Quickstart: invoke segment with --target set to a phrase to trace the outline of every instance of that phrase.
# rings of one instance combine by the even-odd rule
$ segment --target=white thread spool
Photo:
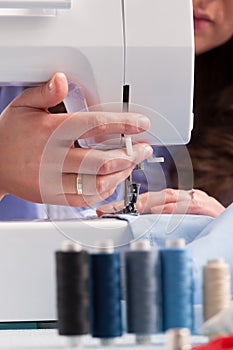
[[[95,250],[100,253],[112,254],[114,251],[114,241],[111,239],[104,239],[102,240],[96,241],[95,246]]]
[[[139,241],[134,241],[130,242],[130,249],[133,251],[138,251],[136,250],[143,251],[147,251],[151,249],[150,243],[149,240],[137,240]]]
[[[191,348],[190,332],[188,328],[173,328],[175,329],[170,329],[166,332],[167,338],[167,343],[166,350],[191,350],[192,346]]]
[[[207,320],[222,310],[230,305],[231,296],[230,281],[230,269],[229,265],[225,263],[223,259],[212,259],[204,266],[203,271],[203,317],[205,322]]]
[[[63,241],[61,250],[64,252],[80,252],[82,250],[82,246],[78,243],[73,241],[68,240],[64,240],[66,241]]]
[[[166,248],[185,248],[185,240],[181,238],[179,239],[167,239],[165,243]]]

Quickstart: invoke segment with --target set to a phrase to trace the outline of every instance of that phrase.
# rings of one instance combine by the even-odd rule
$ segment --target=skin
[[[77,206],[84,206],[96,203],[112,194],[118,184],[130,174],[135,165],[153,154],[150,146],[146,144],[139,144],[134,146],[132,156],[127,156],[126,149],[118,149],[110,151],[103,151],[92,149],[79,149],[73,147],[74,139],[111,134],[132,134],[144,131],[149,127],[149,119],[139,114],[125,113],[111,113],[95,112],[50,114],[47,109],[63,101],[68,92],[68,85],[66,77],[63,73],[56,73],[51,81],[39,87],[27,89],[14,100],[2,113],[0,120],[0,198],[9,193],[28,201]],[[77,195],[76,184],[77,173],[83,174],[83,195]]]
[[[233,0],[193,0],[194,18],[195,47],[195,51],[197,55],[206,52],[223,44],[229,40],[233,35]]]
[[[137,203],[136,202],[136,207],[139,213],[144,214],[192,214],[205,215],[213,217],[216,217],[224,211],[225,209],[217,200],[212,197],[208,196],[205,192],[199,190],[195,190],[194,193],[192,191],[176,190],[170,188],[157,192],[150,192],[141,194]],[[123,201],[120,202],[110,203],[106,205],[102,206],[97,209],[97,215],[100,216],[107,213],[113,213],[120,210],[124,207]]]

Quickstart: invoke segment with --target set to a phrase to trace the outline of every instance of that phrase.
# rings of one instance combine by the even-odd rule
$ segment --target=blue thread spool
[[[93,337],[101,338],[102,343],[109,345],[114,337],[118,337],[122,335],[121,301],[121,289],[120,266],[120,256],[118,252],[114,252],[112,241],[110,241],[101,243],[101,253],[95,253],[90,255],[91,293],[91,333]]]
[[[132,242],[130,251],[125,254],[126,280],[126,298],[127,320],[127,332],[136,334],[136,341],[140,344],[145,344],[150,342],[150,335],[161,331],[161,280],[160,261],[159,250],[151,249],[149,240],[138,241]]]
[[[185,241],[181,239],[173,241],[169,240],[165,243],[167,248],[161,250],[162,283],[163,299],[163,330],[165,331],[171,328],[188,328],[191,332],[193,328],[193,289],[192,260],[185,248]]]

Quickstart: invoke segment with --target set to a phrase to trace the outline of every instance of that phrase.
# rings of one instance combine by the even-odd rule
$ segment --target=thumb
[[[11,105],[15,107],[26,107],[44,109],[55,106],[64,100],[68,93],[68,82],[66,77],[64,73],[56,73],[51,80],[37,87],[27,89],[15,99]]]

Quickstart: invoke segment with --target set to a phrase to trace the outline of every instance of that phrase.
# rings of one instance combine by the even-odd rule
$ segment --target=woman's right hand
[[[27,89],[22,93],[4,110],[0,119],[0,195],[3,196],[8,193],[29,201],[63,205],[80,206],[92,205],[106,198],[114,192],[118,184],[128,177],[134,167],[152,154],[152,148],[144,143],[133,145],[133,156],[128,156],[125,148],[106,151],[102,151],[94,149],[73,148],[73,140],[101,135],[120,134],[133,134],[145,131],[149,128],[149,119],[142,115],[130,113],[86,112],[50,114],[48,108],[56,105],[64,99],[69,91],[66,76],[62,73],[58,73],[53,76],[52,80],[41,86]],[[81,175],[82,185],[82,194],[77,194],[77,174]]]

